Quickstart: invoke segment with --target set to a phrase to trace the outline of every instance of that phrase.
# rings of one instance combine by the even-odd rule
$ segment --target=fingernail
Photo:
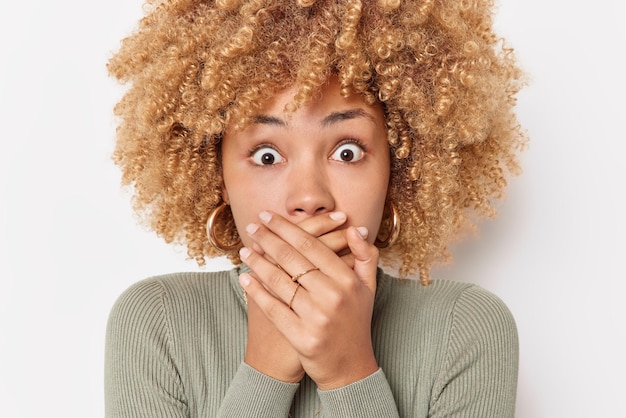
[[[251,254],[251,250],[245,247],[242,247],[239,252],[241,259],[243,260],[247,259],[250,255]]]
[[[346,214],[342,212],[338,211],[339,212],[333,212],[329,214],[329,216],[332,220],[337,221],[345,221],[346,219]]]
[[[269,212],[265,211],[263,211],[259,213],[259,217],[266,225],[271,220],[272,216]]]
[[[365,227],[356,227],[357,231],[363,239],[366,239],[369,233],[367,228]]]
[[[246,230],[248,234],[253,235],[258,229],[259,227],[260,226],[254,223],[251,223],[246,226]]]
[[[250,277],[245,273],[244,273],[239,276],[239,280],[240,284],[244,287],[247,287],[250,283]]]

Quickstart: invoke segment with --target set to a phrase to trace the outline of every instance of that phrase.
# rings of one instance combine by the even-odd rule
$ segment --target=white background
[[[142,14],[140,0],[78,1],[79,0],[2,2],[0,10],[0,417],[103,417],[103,351],[106,320],[114,300],[131,283],[156,273],[197,269],[181,249],[166,245],[137,224],[131,212],[128,195],[119,188],[119,173],[110,161],[114,132],[111,110],[120,90],[106,74],[105,62]],[[496,22],[500,33],[508,38],[532,81],[519,97],[519,117],[531,137],[530,149],[523,154],[524,175],[513,179],[497,220],[484,222],[481,236],[456,247],[456,264],[436,270],[435,276],[479,283],[502,297],[517,318],[521,351],[517,417],[625,417],[626,354],[626,275],[622,266],[626,231],[623,205],[626,176],[624,56],[626,52],[626,3],[622,0],[599,0],[592,3],[567,0],[501,0]],[[223,260],[210,264],[209,269],[229,267]]]

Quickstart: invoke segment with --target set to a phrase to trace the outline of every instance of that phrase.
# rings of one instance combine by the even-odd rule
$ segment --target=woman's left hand
[[[317,384],[320,389],[325,390],[344,386],[368,376],[379,369],[373,353],[371,338],[371,321],[376,285],[376,270],[378,262],[378,249],[366,241],[355,227],[349,227],[345,232],[348,246],[354,260],[354,267],[350,268],[342,259],[316,237],[276,214],[263,211],[259,216],[262,223],[248,225],[247,230],[249,235],[266,256],[248,248],[241,249],[241,257],[258,279],[248,274],[242,274],[240,281],[247,293],[294,348],[298,355],[305,371]],[[305,272],[294,282],[292,278]],[[268,256],[278,264],[270,263]]]

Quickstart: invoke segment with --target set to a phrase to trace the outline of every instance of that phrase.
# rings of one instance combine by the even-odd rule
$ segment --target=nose
[[[287,188],[288,194],[286,204],[286,208],[289,215],[299,217],[310,216],[335,210],[335,200],[330,186],[329,177],[321,166],[314,164],[301,164],[297,167],[293,167],[288,174]]]

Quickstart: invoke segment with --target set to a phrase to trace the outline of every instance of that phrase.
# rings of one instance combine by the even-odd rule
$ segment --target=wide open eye
[[[345,142],[337,147],[331,156],[331,159],[343,162],[354,162],[358,161],[364,157],[365,152],[362,146],[355,142],[349,141],[351,142]]]
[[[268,166],[284,162],[285,160],[277,150],[273,148],[266,145],[258,147],[251,152],[251,157],[254,163],[261,166]]]

